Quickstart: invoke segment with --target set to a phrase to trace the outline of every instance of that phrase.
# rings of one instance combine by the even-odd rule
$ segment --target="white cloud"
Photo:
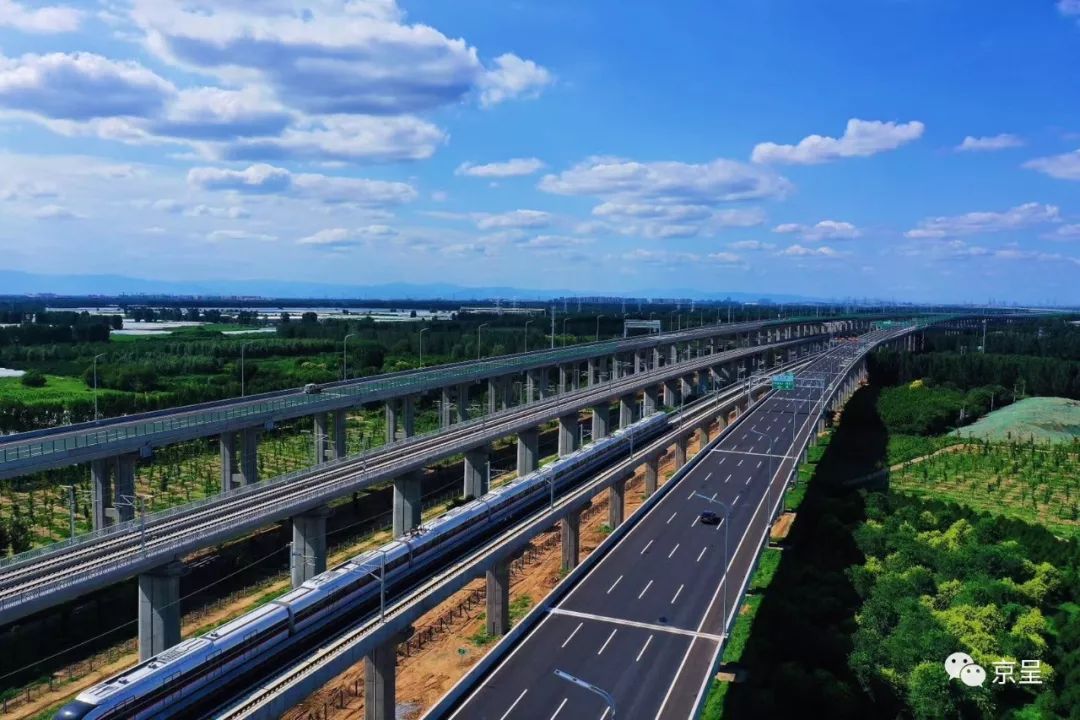
[[[152,119],[146,129],[156,135],[202,140],[225,140],[251,136],[275,135],[283,131],[293,119],[293,114],[263,93],[254,89],[228,90],[212,87],[200,87],[181,90],[165,110],[161,117]]]
[[[26,200],[56,198],[60,196],[59,188],[51,182],[31,180],[29,181],[14,181],[0,188],[0,201]]]
[[[199,204],[186,211],[186,215],[193,217],[207,217],[237,219],[244,219],[250,217],[251,213],[246,209],[240,206],[218,207]]]
[[[547,212],[525,209],[521,209],[505,213],[497,214],[478,214],[476,221],[477,227],[482,230],[505,228],[536,228],[549,226],[552,216]]]
[[[779,252],[780,255],[798,257],[813,257],[836,258],[841,257],[846,253],[842,253],[828,246],[808,247],[797,244],[794,244]]]
[[[467,162],[460,165],[455,171],[456,175],[487,178],[501,178],[523,176],[533,174],[544,167],[544,163],[536,158],[516,158],[503,162],[496,162],[478,165]]]
[[[1020,229],[1036,225],[1060,221],[1060,211],[1057,206],[1041,204],[1032,202],[1014,207],[1004,212],[973,212],[955,216],[946,216],[923,219],[915,229],[905,232],[906,237],[914,239],[933,239],[987,232],[998,232]]]
[[[628,202],[647,202],[691,205],[766,198],[782,197],[790,191],[791,185],[786,179],[766,169],[720,158],[704,164],[693,164],[669,161],[643,163],[615,157],[592,157],[563,172],[544,176],[538,185],[541,190],[555,194],[596,196]]]
[[[232,191],[251,194],[281,193],[304,198],[313,199],[332,204],[346,204],[369,207],[375,207],[400,204],[412,201],[418,196],[416,190],[406,183],[313,174],[294,174],[285,169],[265,164],[255,164],[241,171],[209,167],[192,168],[188,174],[188,184],[204,190]]]
[[[924,129],[923,123],[915,121],[905,123],[870,121],[853,118],[848,121],[843,137],[839,138],[818,135],[811,135],[803,139],[796,145],[785,145],[768,142],[757,144],[752,151],[752,160],[757,163],[816,164],[841,158],[870,156],[882,152],[895,149],[922,136]]]
[[[1054,233],[1047,235],[1048,238],[1056,240],[1080,240],[1080,224],[1070,224],[1058,227]]]
[[[857,238],[861,236],[861,231],[855,226],[849,222],[830,220],[823,220],[811,226],[794,223],[787,223],[776,226],[772,231],[783,234],[798,234],[802,239],[813,242],[824,240],[848,240]]]
[[[276,241],[277,237],[273,235],[234,229],[224,229],[213,231],[207,235],[207,239],[211,242],[247,241],[270,242]]]
[[[512,53],[507,53],[495,58],[495,67],[487,71],[480,82],[481,91],[480,100],[481,106],[487,108],[510,99],[519,98],[536,98],[542,89],[553,82],[554,78],[549,71],[530,60],[525,60]]]
[[[0,108],[50,119],[76,121],[123,116],[143,116],[158,114],[177,91],[172,84],[135,62],[113,60],[91,53],[52,53],[45,55],[27,54],[17,58],[0,57]]]
[[[445,191],[433,191],[431,194],[432,201],[437,202],[444,202],[448,200],[450,195]]]
[[[1080,16],[1080,0],[1059,0],[1057,4],[1058,11],[1065,16]]]
[[[707,263],[729,266],[738,266],[745,265],[745,261],[739,256],[733,253],[725,252],[716,252],[703,255],[698,253],[677,251],[655,250],[638,248],[622,254],[623,261],[637,262],[665,267],[674,267]]]
[[[173,199],[160,199],[151,204],[152,209],[169,214],[174,214],[182,212],[184,209],[184,205],[178,201]]]
[[[729,248],[737,250],[749,250],[753,251],[766,250],[770,250],[775,248],[775,244],[762,242],[757,240],[744,240],[727,244]]]
[[[1080,180],[1080,149],[1072,152],[1058,155],[1038,158],[1029,161],[1024,164],[1024,168],[1033,169],[1055,178],[1069,180]]]
[[[64,220],[77,219],[83,217],[66,207],[53,204],[40,207],[33,212],[33,216],[38,219],[45,220]]]
[[[399,234],[394,228],[384,225],[370,225],[365,227],[353,228],[329,228],[321,230],[298,240],[298,244],[334,249],[338,249],[359,244],[366,240],[395,237]]]
[[[243,161],[276,160],[340,161],[349,162],[387,162],[425,159],[431,157],[439,146],[448,140],[446,134],[434,124],[409,115],[390,117],[333,115],[302,119],[276,136],[268,137],[243,138],[231,143],[216,146],[212,153],[224,160]]]
[[[1025,144],[1023,139],[1013,134],[1004,133],[993,136],[978,137],[970,136],[966,136],[960,145],[955,148],[958,151],[994,151],[1019,147]]]
[[[82,21],[83,13],[76,9],[60,6],[47,6],[30,9],[15,0],[0,0],[0,27],[9,27],[23,32],[45,34],[71,32],[78,29]]]

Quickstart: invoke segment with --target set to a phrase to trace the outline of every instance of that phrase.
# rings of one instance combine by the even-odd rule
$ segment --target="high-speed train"
[[[187,639],[161,653],[85,691],[55,714],[56,720],[104,720],[193,717],[212,710],[231,691],[281,665],[284,652],[294,658],[319,639],[326,628],[357,620],[378,603],[381,574],[388,588],[406,587],[423,579],[424,573],[461,546],[469,546],[548,501],[550,479],[558,489],[613,460],[630,442],[642,443],[658,435],[669,424],[666,416],[660,412],[588,445],[530,474],[510,482],[433,519],[409,535],[359,555],[341,565],[312,578],[290,592],[199,637]]]

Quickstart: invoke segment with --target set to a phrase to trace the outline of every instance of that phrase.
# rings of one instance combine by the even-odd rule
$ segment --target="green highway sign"
[[[772,382],[772,388],[775,390],[795,390],[795,376],[791,373],[783,373],[781,374],[775,375],[771,378]]]

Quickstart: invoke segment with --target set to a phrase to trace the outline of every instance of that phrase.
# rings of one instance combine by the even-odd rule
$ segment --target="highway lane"
[[[791,466],[792,428],[808,433],[806,402],[821,392],[812,387],[770,397],[741,420],[703,460],[674,486],[541,622],[453,713],[454,720],[549,720],[553,718],[604,718],[608,711],[602,699],[553,675],[557,667],[613,694],[620,719],[689,718],[702,686],[701,677],[717,652],[726,617],[730,619],[767,527],[768,507],[776,507]],[[834,358],[816,362],[799,376],[836,369]],[[699,513],[713,508],[722,519],[719,525],[702,525]],[[698,493],[724,504],[730,511],[726,518],[722,508],[699,497]],[[725,533],[730,553],[725,552]]]

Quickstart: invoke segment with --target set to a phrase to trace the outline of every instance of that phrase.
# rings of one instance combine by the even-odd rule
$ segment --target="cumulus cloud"
[[[790,192],[791,184],[786,179],[766,169],[720,158],[704,164],[694,164],[671,161],[653,162],[640,162],[614,157],[592,157],[563,172],[544,176],[538,185],[541,190],[554,194],[595,196],[629,202],[646,202],[680,204],[712,204],[742,200],[781,197]]]
[[[57,120],[82,121],[108,117],[157,115],[177,92],[172,84],[135,62],[113,60],[91,53],[52,53],[47,55],[27,54],[17,58],[0,57],[0,108]]]
[[[371,239],[395,237],[398,233],[394,228],[384,225],[370,225],[365,227],[355,228],[329,228],[321,230],[297,240],[297,244],[333,249],[340,249],[358,244]]]
[[[28,181],[14,181],[0,187],[0,201],[30,200],[60,197],[60,190],[54,183],[35,180]]]
[[[999,135],[982,137],[966,136],[964,139],[955,149],[962,152],[969,151],[994,151],[1020,147],[1025,144],[1023,139],[1013,134],[1004,133]]]
[[[748,250],[753,251],[770,250],[775,248],[775,244],[762,242],[757,240],[744,240],[727,244],[729,248],[737,250]]]
[[[1025,168],[1032,169],[1058,179],[1071,180],[1080,180],[1080,149],[1073,152],[1033,159],[1024,164]]]
[[[204,204],[199,204],[186,211],[185,214],[192,217],[206,217],[236,219],[244,219],[250,217],[251,213],[247,209],[240,206],[219,207],[211,206]]]
[[[302,160],[317,161],[370,162],[387,162],[425,159],[432,156],[438,147],[446,141],[447,135],[435,125],[412,116],[384,117],[336,115],[302,119],[295,125],[272,137],[246,138],[219,146],[215,152],[221,159],[237,161]]]
[[[32,213],[34,218],[42,220],[69,220],[83,217],[66,207],[53,204],[40,207]]]
[[[1048,235],[1049,239],[1070,241],[1073,240],[1080,240],[1080,224],[1071,224],[1058,227],[1055,232]]]
[[[848,240],[857,238],[861,236],[861,232],[856,226],[849,222],[830,220],[823,220],[810,226],[794,223],[787,223],[776,226],[773,231],[782,234],[798,234],[802,239],[813,242],[824,240]]]
[[[512,53],[507,53],[495,58],[494,67],[486,72],[480,83],[481,88],[480,101],[481,106],[487,108],[513,98],[535,98],[543,88],[552,83],[554,79],[549,71],[530,60],[525,60]]]
[[[779,252],[779,255],[797,257],[811,257],[834,258],[842,257],[845,253],[842,253],[828,246],[807,247],[799,244],[794,244]]]
[[[191,168],[187,177],[189,185],[205,190],[230,191],[251,194],[286,194],[333,204],[348,204],[367,207],[375,207],[401,204],[414,200],[417,195],[416,189],[406,183],[313,174],[295,174],[285,169],[265,164],[255,164],[243,170],[237,170],[209,167]]]
[[[456,175],[486,178],[502,178],[524,176],[535,173],[544,167],[544,163],[536,158],[516,158],[503,162],[496,162],[476,165],[468,162],[460,164],[455,171]]]
[[[234,229],[223,229],[213,231],[207,235],[207,239],[211,242],[247,241],[268,242],[276,241],[277,237],[273,235]]]
[[[796,146],[766,142],[756,145],[752,152],[752,160],[757,163],[792,164],[816,164],[849,157],[864,157],[895,149],[922,136],[925,125],[918,121],[903,123],[875,121],[869,121],[853,118],[848,121],[844,134],[839,138],[817,135],[811,135],[802,139]]]
[[[1003,212],[973,212],[960,215],[928,218],[921,221],[917,227],[906,232],[906,237],[914,239],[934,239],[978,233],[997,232],[1021,229],[1041,224],[1056,222],[1060,221],[1060,209],[1056,206],[1032,202],[1017,206]]]
[[[15,0],[0,0],[0,27],[9,27],[23,32],[45,34],[72,32],[78,29],[84,14],[76,9],[60,6],[47,6],[31,8],[24,4]]]
[[[739,256],[733,253],[725,252],[717,252],[705,254],[691,252],[656,250],[639,248],[627,252],[622,255],[623,260],[631,262],[649,264],[665,267],[674,267],[688,265],[698,265],[705,263],[727,266],[735,266],[744,265],[745,261]]]
[[[152,119],[148,124],[148,131],[158,135],[203,140],[228,140],[240,137],[278,134],[293,120],[293,115],[278,103],[255,89],[232,90],[210,87],[200,87],[180,91],[161,117]]]
[[[476,218],[476,226],[482,230],[508,228],[537,228],[549,226],[551,219],[550,213],[534,210],[520,209],[505,213],[497,214],[478,214]]]

